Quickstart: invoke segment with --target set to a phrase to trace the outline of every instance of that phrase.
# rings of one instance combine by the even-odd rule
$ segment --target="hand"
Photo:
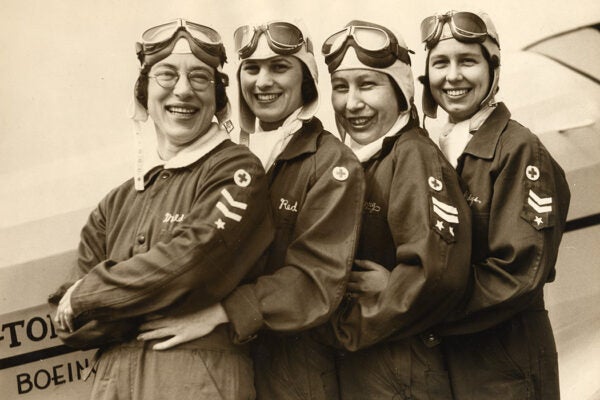
[[[388,283],[390,272],[384,267],[372,261],[366,260],[355,260],[355,264],[365,271],[351,271],[348,286],[348,291],[355,296],[373,296],[378,294],[384,290]]]
[[[81,283],[81,278],[71,286],[65,293],[59,302],[58,308],[55,316],[54,321],[60,329],[67,331],[70,333],[74,331],[73,322],[73,317],[74,319],[73,310],[71,304],[71,298],[72,294],[76,287]]]
[[[196,312],[179,316],[154,319],[141,324],[140,329],[143,333],[139,334],[137,339],[143,341],[171,337],[164,341],[158,343],[153,346],[153,350],[165,350],[186,342],[203,337],[210,333],[220,324],[229,322],[226,312],[219,302],[209,307]]]

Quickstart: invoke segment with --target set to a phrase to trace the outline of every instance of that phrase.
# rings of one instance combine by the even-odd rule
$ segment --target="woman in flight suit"
[[[156,329],[141,338],[173,336],[170,345],[210,332],[216,324],[229,322],[236,341],[245,342],[259,335],[254,344],[255,381],[258,399],[314,399],[333,400],[338,398],[334,350],[312,339],[311,329],[326,323],[341,301],[344,293],[357,241],[364,190],[363,170],[352,152],[322,126],[321,122],[314,116],[318,105],[317,69],[310,38],[296,25],[283,21],[278,21],[256,26],[243,26],[237,29],[234,36],[240,63],[239,69],[241,142],[246,144],[262,161],[268,176],[271,205],[276,226],[275,239],[269,250],[263,273],[255,282],[240,286],[222,302],[208,309],[182,319],[157,322],[148,326]]]
[[[350,276],[348,296],[332,320],[337,342],[348,350],[339,359],[340,390],[342,399],[452,399],[448,378],[437,337],[428,331],[457,306],[463,296],[468,274],[471,240],[470,213],[455,171],[419,124],[413,101],[414,86],[408,49],[401,38],[385,27],[364,21],[352,21],[340,31],[330,36],[325,42],[322,49],[331,77],[333,107],[340,134],[362,163],[365,172],[366,190],[360,239],[353,270]]]
[[[157,146],[151,153],[137,153],[147,168],[140,168],[135,176],[110,192],[91,214],[81,233],[78,263],[73,269],[72,276],[50,299],[58,305],[56,317],[61,337],[67,344],[81,348],[101,347],[91,398],[108,400],[125,399],[245,399],[254,397],[253,370],[248,347],[233,344],[226,329],[217,329],[207,336],[166,352],[152,351],[152,343],[135,340],[141,321],[156,315],[174,315],[210,305],[221,300],[247,276],[274,236],[267,205],[267,180],[260,162],[246,147],[234,144],[212,117],[225,122],[229,106],[225,91],[226,77],[220,72],[226,57],[220,37],[212,28],[181,19],[148,29],[142,36],[142,42],[136,45],[141,67],[135,91],[136,110],[133,117],[137,124],[150,116],[156,131]]]
[[[571,194],[563,171],[534,134],[510,118],[510,112],[504,104],[495,102],[500,70],[500,46],[497,32],[487,14],[451,11],[426,18],[421,25],[422,39],[428,51],[423,96],[423,111],[426,116],[435,118],[438,105],[448,114],[448,122],[440,134],[440,147],[466,184],[468,191],[467,198],[473,214],[473,251],[471,259],[471,275],[466,302],[438,331],[445,336],[442,340],[454,395],[457,400],[478,399],[521,399],[530,398],[550,400],[559,398],[556,348],[543,297],[543,286],[554,279],[557,254],[565,224]]]

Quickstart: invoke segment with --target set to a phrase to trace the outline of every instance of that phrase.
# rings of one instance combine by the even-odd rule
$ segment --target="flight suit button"
[[[139,235],[137,238],[137,243],[141,245],[145,243],[146,239],[144,235]]]
[[[441,342],[441,338],[434,333],[432,332],[428,332],[430,333],[423,334],[422,333],[421,338],[426,347],[432,347],[436,346]]]

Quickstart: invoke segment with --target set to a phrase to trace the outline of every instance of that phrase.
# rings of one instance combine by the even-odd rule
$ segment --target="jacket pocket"
[[[453,400],[448,373],[444,371],[428,371],[425,373],[427,392],[429,400]]]

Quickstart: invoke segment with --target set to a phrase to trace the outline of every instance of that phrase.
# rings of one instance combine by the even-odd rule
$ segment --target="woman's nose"
[[[348,92],[346,104],[346,109],[350,111],[354,111],[362,109],[364,106],[364,102],[361,95],[360,91],[351,88]]]
[[[273,78],[269,70],[265,68],[261,68],[258,74],[256,82],[256,86],[260,88],[265,88],[271,86],[273,83]]]
[[[447,82],[457,81],[461,80],[463,78],[462,74],[461,67],[455,63],[450,63],[446,77]]]
[[[192,88],[189,80],[187,74],[183,73],[180,73],[179,77],[174,87],[173,88],[173,93],[177,96],[184,96],[193,93],[193,88]]]

